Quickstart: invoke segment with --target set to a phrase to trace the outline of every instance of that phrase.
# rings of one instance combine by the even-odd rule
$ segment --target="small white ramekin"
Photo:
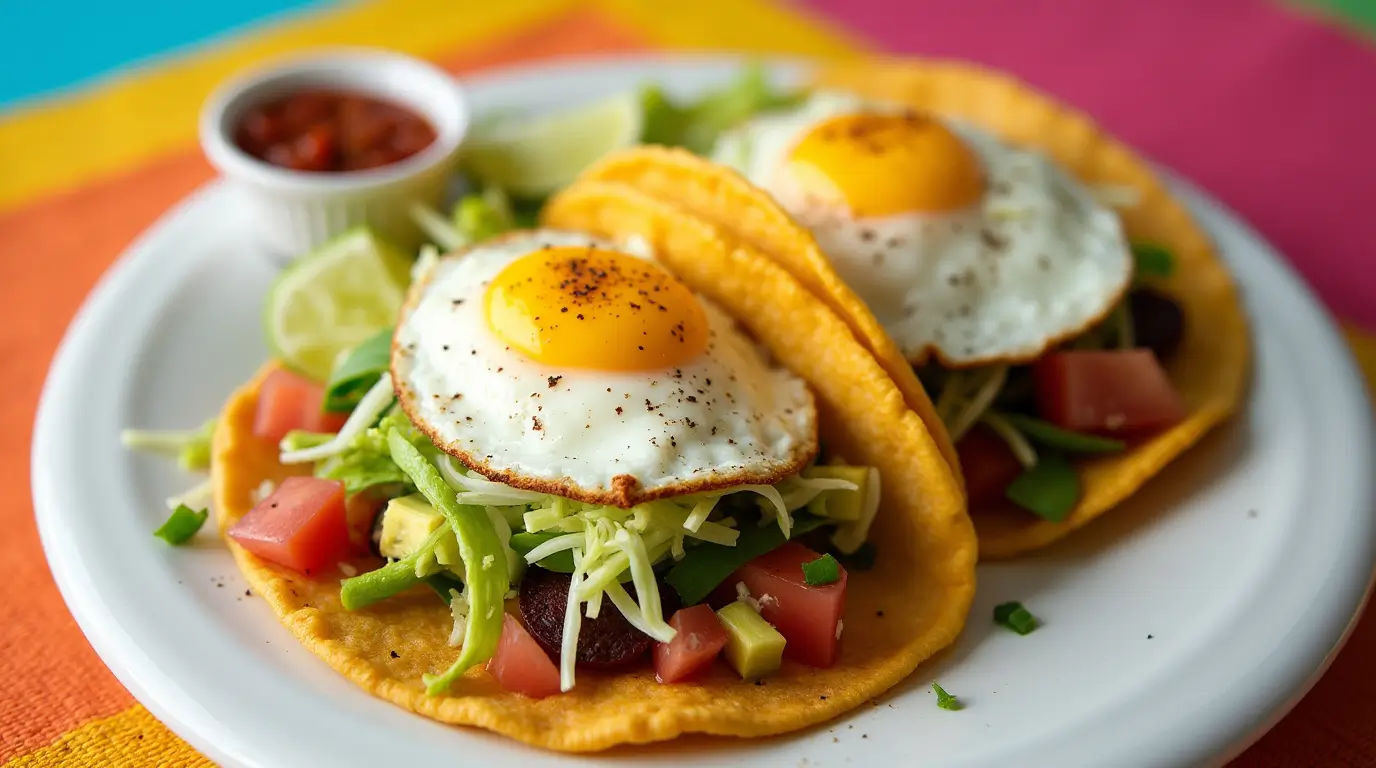
[[[471,115],[462,90],[451,76],[424,61],[391,52],[369,49],[329,49],[304,57],[281,61],[228,82],[215,91],[202,109],[199,128],[201,144],[208,159],[239,192],[251,210],[252,221],[260,240],[279,257],[295,258],[355,225],[367,223],[392,242],[408,248],[419,244],[422,236],[407,210],[416,202],[436,206],[440,205]],[[335,173],[302,172],[271,165],[244,152],[234,142],[234,130],[249,108],[299,90],[318,88],[352,92],[382,98],[406,107],[429,120],[437,133],[436,141],[422,151],[399,162],[375,169]]]

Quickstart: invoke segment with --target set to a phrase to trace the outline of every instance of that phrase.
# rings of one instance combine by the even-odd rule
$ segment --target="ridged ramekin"
[[[261,241],[280,257],[295,258],[351,227],[367,223],[392,242],[409,248],[420,243],[420,233],[408,211],[413,203],[440,205],[471,115],[459,84],[445,72],[421,60],[388,51],[368,49],[330,49],[303,57],[280,61],[227,82],[214,92],[201,111],[199,129],[202,148],[210,162],[239,191],[251,212],[251,221]],[[247,154],[234,143],[234,131],[248,109],[299,90],[320,88],[357,93],[381,98],[403,106],[426,118],[436,130],[436,140],[422,151],[397,163],[374,169],[334,173],[296,171],[275,166]]]

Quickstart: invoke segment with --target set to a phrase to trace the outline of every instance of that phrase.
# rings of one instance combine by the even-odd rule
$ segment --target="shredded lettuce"
[[[342,450],[317,465],[315,476],[344,481],[346,494],[352,494],[376,486],[398,484],[410,488],[410,480],[392,459],[386,440],[388,430],[395,430],[425,454],[432,455],[437,453],[430,441],[416,429],[402,411],[395,409],[382,417],[377,425],[360,433]]]
[[[968,370],[952,371],[946,379],[936,403],[936,412],[946,426],[952,441],[957,442],[973,427],[994,402],[1007,380],[1008,366],[998,365]]]
[[[658,85],[645,85],[640,93],[644,118],[642,137],[644,143],[683,147],[700,155],[710,152],[718,136],[727,129],[761,112],[785,108],[797,103],[801,97],[801,92],[776,90],[770,83],[764,67],[758,61],[745,66],[736,80],[724,88],[709,93],[694,102],[675,103]]]
[[[122,444],[127,448],[175,458],[182,469],[189,471],[203,471],[209,468],[212,436],[216,425],[216,419],[209,419],[196,430],[179,431],[124,430],[120,437]]]
[[[313,463],[340,454],[349,448],[357,437],[365,433],[390,406],[395,397],[390,375],[385,372],[361,399],[340,430],[330,441],[312,447],[281,453],[280,460],[282,464]]]

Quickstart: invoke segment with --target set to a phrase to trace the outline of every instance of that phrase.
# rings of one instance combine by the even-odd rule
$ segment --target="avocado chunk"
[[[717,611],[717,616],[727,633],[728,639],[724,651],[725,658],[743,679],[757,679],[780,669],[786,639],[750,605],[741,601],[736,601]]]
[[[383,556],[394,559],[403,559],[419,548],[436,529],[446,525],[444,516],[431,506],[422,494],[417,494],[391,499],[383,513],[382,527],[379,550]],[[435,571],[446,568],[460,577],[464,575],[463,563],[459,554],[456,538],[451,534],[442,538],[434,551]]]
[[[850,522],[859,520],[862,516],[870,473],[869,468],[860,466],[817,466],[806,468],[801,474],[806,479],[837,479],[849,482],[856,486],[856,490],[835,489],[824,491],[810,501],[807,506],[808,512],[817,516],[839,521]]]

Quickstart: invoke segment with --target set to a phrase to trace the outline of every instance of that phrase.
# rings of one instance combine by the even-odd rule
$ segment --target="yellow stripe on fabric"
[[[664,47],[763,54],[843,58],[867,53],[870,49],[860,38],[849,35],[800,9],[772,0],[671,0],[667,2],[647,2],[643,0],[591,0],[617,21],[646,35],[648,42]]]
[[[421,56],[451,53],[464,46],[507,34],[574,7],[572,0],[502,0],[498,2],[459,2],[455,0],[371,0],[299,18],[166,60],[86,91],[21,108],[0,118],[0,211],[23,202],[129,168],[194,142],[197,115],[204,99],[218,83],[247,66],[306,47],[357,45],[386,47]]]
[[[175,735],[140,705],[135,705],[115,715],[91,721],[65,734],[52,744],[25,755],[17,757],[4,764],[4,768],[116,768],[152,766],[175,766],[179,768],[213,768],[214,763],[202,756]]]

